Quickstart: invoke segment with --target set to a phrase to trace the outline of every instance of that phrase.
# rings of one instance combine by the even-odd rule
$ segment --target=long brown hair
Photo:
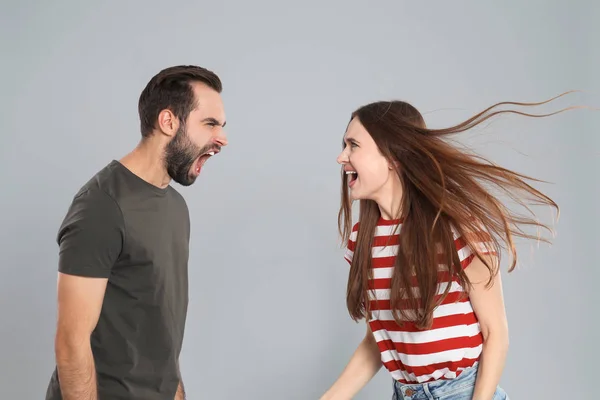
[[[518,214],[511,210],[492,194],[492,187],[496,188],[530,212],[529,204],[551,206],[559,213],[559,207],[552,199],[527,183],[541,181],[496,165],[482,157],[459,149],[448,142],[450,136],[470,129],[498,114],[511,113],[534,117],[550,116],[575,107],[570,107],[548,114],[531,114],[514,110],[494,110],[500,105],[534,106],[547,103],[567,93],[546,101],[534,103],[501,102],[452,127],[441,129],[428,129],[419,111],[410,104],[400,101],[381,101],[364,105],[352,113],[351,120],[357,118],[369,133],[383,155],[392,162],[401,182],[403,191],[398,217],[402,222],[399,246],[391,282],[390,302],[395,320],[399,324],[410,319],[420,329],[431,327],[434,309],[441,303],[450,289],[449,284],[442,296],[437,296],[439,263],[446,264],[453,279],[457,279],[467,293],[471,285],[461,265],[454,241],[454,232],[461,236],[476,256],[480,257],[490,272],[489,286],[498,269],[502,247],[512,255],[509,272],[515,268],[517,260],[514,237],[533,239],[549,242],[546,238],[527,233],[522,227],[533,226],[553,232],[551,228],[539,222],[536,218]],[[381,215],[377,204],[371,200],[360,200],[358,230],[347,288],[347,307],[353,320],[370,317],[368,290],[368,281],[372,276],[371,266],[372,244],[377,222]],[[348,242],[352,229],[352,206],[348,191],[347,178],[342,169],[341,204],[338,220],[339,229],[344,243]],[[482,255],[481,242],[487,243],[487,252],[496,252],[498,262],[491,266]],[[416,278],[417,296],[411,289]]]

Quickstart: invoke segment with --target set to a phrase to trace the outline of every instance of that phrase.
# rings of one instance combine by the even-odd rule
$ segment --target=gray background
[[[159,1],[51,2],[3,1],[0,21],[1,65],[1,117],[0,278],[0,398],[42,399],[52,369],[57,257],[56,231],[76,190],[104,164],[127,153],[138,141],[137,99],[145,83],[160,69],[175,64],[199,64],[215,70],[224,80],[230,146],[210,162],[195,187],[181,189],[190,206],[193,228],[191,251],[191,296],[182,367],[190,399],[317,399],[341,372],[364,333],[364,324],[353,324],[345,309],[346,268],[336,231],[339,190],[337,156],[350,111],[371,100],[397,98],[407,100],[423,111],[431,127],[454,123],[500,100],[540,101],[571,89],[586,90],[535,111],[553,111],[570,104],[600,105],[598,3],[582,1],[438,2],[431,6],[399,1],[348,1],[290,2],[240,1],[168,3]],[[466,137],[482,154],[505,166],[553,182],[541,187],[563,207],[553,247],[519,242],[520,268],[503,279],[512,341],[502,384],[514,399],[591,398],[595,386],[599,336],[597,302],[598,185],[600,113],[580,109],[543,120],[506,116]],[[391,380],[383,368],[356,399],[390,399]]]

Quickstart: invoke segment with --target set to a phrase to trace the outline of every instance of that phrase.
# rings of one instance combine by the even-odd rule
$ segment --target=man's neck
[[[119,160],[123,165],[133,173],[149,183],[155,186],[162,188],[167,187],[171,180],[164,164],[164,152],[163,147],[149,139],[145,141],[140,142],[136,148]]]

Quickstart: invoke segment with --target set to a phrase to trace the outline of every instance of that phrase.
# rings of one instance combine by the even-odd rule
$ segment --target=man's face
[[[168,173],[173,180],[184,186],[188,186],[194,183],[207,159],[220,151],[221,147],[227,145],[227,141],[223,128],[225,124],[225,115],[223,103],[220,94],[207,86],[194,82],[193,86],[197,105],[190,113],[186,121],[182,121],[176,134],[166,147],[165,163]]]

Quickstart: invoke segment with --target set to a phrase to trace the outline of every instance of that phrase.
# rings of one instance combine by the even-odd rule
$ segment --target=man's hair
[[[150,80],[140,95],[138,107],[142,137],[146,138],[150,136],[156,125],[159,113],[168,108],[183,124],[197,103],[195,98],[192,86],[192,82],[200,82],[221,93],[222,85],[220,78],[213,72],[201,67],[192,65],[181,65],[163,69]]]

